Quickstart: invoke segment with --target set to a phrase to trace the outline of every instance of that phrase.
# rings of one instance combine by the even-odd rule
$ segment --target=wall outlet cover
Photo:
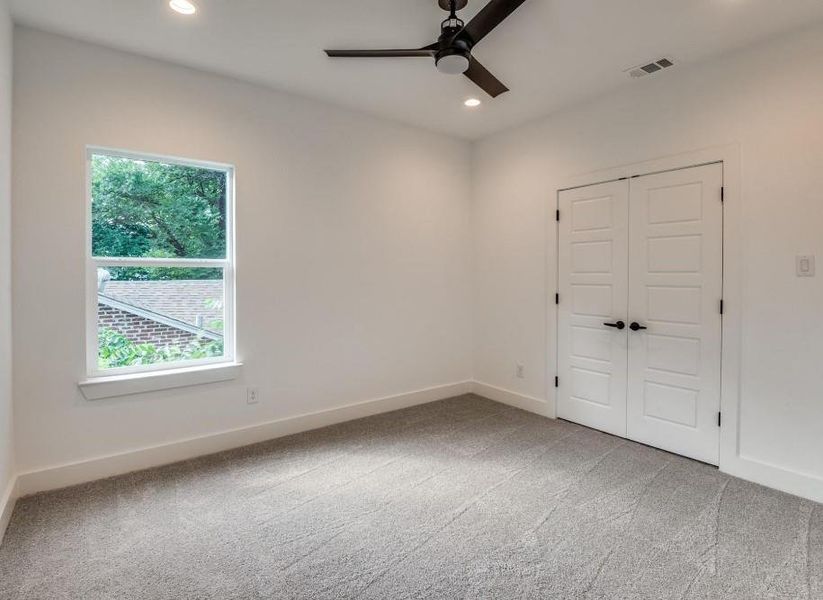
[[[796,273],[798,277],[813,277],[815,274],[815,256],[811,255],[800,255],[796,257]]]
[[[247,404],[252,405],[259,403],[259,392],[258,388],[254,387],[248,387],[247,390]]]

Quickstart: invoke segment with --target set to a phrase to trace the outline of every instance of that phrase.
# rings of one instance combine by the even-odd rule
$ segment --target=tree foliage
[[[170,346],[159,347],[150,343],[135,343],[116,331],[108,328],[104,328],[99,331],[99,349],[98,364],[101,369],[106,369],[199,359],[214,357],[219,357],[223,355],[223,340],[197,339],[182,347]]]
[[[92,159],[92,250],[96,257],[221,258],[226,257],[226,174],[220,171],[95,154]],[[118,279],[188,279],[219,278],[219,271],[189,273],[187,269],[159,269],[130,268],[118,270]]]

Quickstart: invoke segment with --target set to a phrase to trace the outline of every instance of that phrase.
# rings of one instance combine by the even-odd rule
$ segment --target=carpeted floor
[[[256,446],[20,500],[0,553],[0,598],[56,600],[275,599],[515,598],[702,599],[823,599],[823,506],[725,476],[711,467],[564,422],[555,422],[470,395],[285,438]]]

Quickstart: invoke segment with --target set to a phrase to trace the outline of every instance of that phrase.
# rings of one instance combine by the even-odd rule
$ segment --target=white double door
[[[722,250],[722,165],[714,164],[622,180],[561,192],[559,201],[558,417],[713,464],[718,464],[721,346]]]

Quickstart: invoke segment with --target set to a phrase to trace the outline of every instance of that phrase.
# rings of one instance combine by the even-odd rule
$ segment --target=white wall
[[[21,473],[128,451],[471,378],[470,253],[470,148],[468,144],[255,86],[18,27],[15,42],[14,135],[14,236],[15,380],[18,465]],[[240,381],[104,401],[85,402],[75,384],[84,376],[84,148],[88,144],[224,162],[237,165],[238,352],[246,367]],[[261,405],[246,406],[245,386],[260,387]]]
[[[545,366],[554,359],[554,307],[547,308],[547,294],[555,292],[556,243],[553,207],[556,189],[578,174],[726,144],[739,144],[742,205],[742,281],[740,315],[742,322],[740,456],[752,469],[746,475],[781,487],[823,498],[823,368],[823,272],[811,279],[795,278],[795,254],[815,254],[823,266],[823,80],[823,33],[819,28],[724,58],[710,65],[679,69],[633,84],[610,96],[482,141],[475,149],[474,212],[476,320],[474,358],[475,379],[545,401],[544,411],[553,412],[553,371]],[[516,360],[526,365],[526,379],[514,378]],[[779,484],[781,477],[797,486]]]
[[[11,329],[11,243],[10,232],[11,210],[11,125],[12,51],[12,27],[6,0],[0,0],[0,541],[4,532],[4,509],[11,494],[14,472],[12,397],[11,346],[12,342]]]
[[[736,472],[778,487],[823,498],[823,395],[823,301],[823,276],[800,280],[793,275],[795,254],[823,254],[823,78],[823,32],[814,29],[701,66],[681,68],[631,85],[614,94],[476,144],[472,171],[469,145],[289,95],[26,29],[17,29],[15,52],[14,133],[15,418],[19,472],[34,471],[473,378],[485,384],[481,392],[552,414],[553,310],[547,301],[555,280],[553,204],[556,188],[574,175],[715,146],[738,145],[741,163],[742,303],[735,308],[743,321],[739,458],[753,468]],[[246,365],[241,381],[97,402],[85,402],[75,384],[83,375],[83,151],[87,143],[236,164],[238,181],[238,287],[239,351]],[[245,385],[260,386],[263,402],[252,408],[245,404]],[[525,379],[515,378],[515,362],[525,364]]]

